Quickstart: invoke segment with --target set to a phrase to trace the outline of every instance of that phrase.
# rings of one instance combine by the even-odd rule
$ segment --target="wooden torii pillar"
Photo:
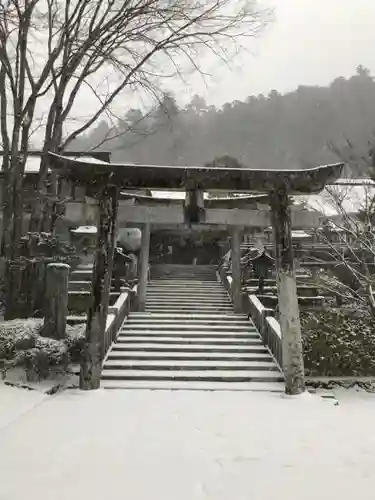
[[[242,294],[241,271],[241,239],[242,233],[241,228],[237,227],[233,227],[231,234],[231,252],[232,274],[232,297],[234,306],[236,313],[242,313]]]
[[[97,192],[99,215],[97,226],[97,245],[94,262],[92,282],[92,293],[88,313],[85,335],[85,345],[81,364],[80,379],[80,388],[84,390],[90,390],[99,388],[101,375],[102,363],[104,356],[103,348],[108,308],[114,256],[119,190],[116,186],[110,185],[110,176],[102,176],[98,181],[99,188]]]
[[[138,305],[139,311],[145,311],[146,297],[147,285],[149,264],[150,242],[150,223],[145,223],[142,228],[141,247],[140,259],[139,280]]]
[[[270,202],[274,235],[277,279],[276,277],[279,311],[279,319],[282,335],[282,361],[285,380],[285,387],[286,393],[296,395],[305,391],[303,351],[300,320],[295,268],[292,245],[291,222],[291,214],[288,195],[284,189],[270,193]]]

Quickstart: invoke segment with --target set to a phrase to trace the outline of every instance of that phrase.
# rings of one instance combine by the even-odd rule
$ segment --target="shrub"
[[[332,311],[301,313],[301,320],[304,348],[304,354],[306,374],[312,376],[375,376],[375,322],[365,311],[360,314],[351,313],[341,310],[330,310]]]

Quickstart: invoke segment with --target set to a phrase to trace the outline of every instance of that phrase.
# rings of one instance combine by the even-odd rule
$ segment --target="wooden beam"
[[[271,224],[271,214],[269,210],[224,209],[208,209],[206,212],[205,222],[209,224],[225,224],[233,226],[253,227],[268,228]],[[316,212],[300,211],[292,211],[292,227],[294,228],[319,227],[319,216]]]
[[[159,206],[119,206],[119,224],[130,223],[140,224],[147,223],[152,224],[175,225],[184,225],[184,214],[183,207]],[[202,224],[212,225],[268,228],[271,225],[271,215],[269,210],[224,209],[205,209],[205,219]],[[320,227],[319,214],[315,212],[292,210],[291,222],[293,228],[298,229]]]
[[[278,293],[279,319],[282,337],[282,359],[285,378],[285,390],[287,394],[297,395],[305,391],[303,353],[298,301],[295,270],[292,245],[291,224],[291,212],[288,197],[285,191],[278,191],[269,196],[272,210],[275,242],[275,249],[277,276],[276,280]]]
[[[183,207],[159,206],[127,206],[119,205],[119,224],[124,223],[132,223],[151,224],[156,223],[179,224],[184,223],[184,214]]]

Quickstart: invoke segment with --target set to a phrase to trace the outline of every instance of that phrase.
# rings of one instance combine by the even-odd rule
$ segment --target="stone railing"
[[[264,307],[260,300],[255,295],[244,293],[242,297],[243,299],[243,312],[252,318],[261,336],[264,343],[270,350],[275,360],[282,370],[282,350],[281,331],[279,322],[274,318],[275,310]],[[221,268],[218,271],[218,275],[223,285],[232,299],[232,291],[233,277],[225,270]]]
[[[273,309],[269,309],[263,305],[259,299],[254,295],[245,294],[242,294],[243,306],[243,312],[251,317],[255,324],[263,340],[264,344],[268,347],[280,368],[283,366],[282,360],[281,337],[280,323],[273,317],[275,313]],[[220,267],[218,274],[223,285],[232,300],[232,293],[233,277]]]
[[[132,290],[122,289],[120,294],[113,306],[109,306],[108,310],[106,326],[104,337],[103,351],[105,359],[112,345],[116,340],[122,324],[131,310],[136,310],[137,285]]]
[[[260,300],[254,295],[250,295],[244,294],[244,309],[253,320],[265,344],[270,350],[280,368],[282,368],[282,350],[281,331],[279,322],[274,317],[274,310],[264,307]]]
[[[232,290],[233,279],[231,275],[229,274],[225,268],[221,267],[219,267],[217,271],[217,274],[218,278],[221,282],[226,290],[229,294],[232,299],[231,289]]]

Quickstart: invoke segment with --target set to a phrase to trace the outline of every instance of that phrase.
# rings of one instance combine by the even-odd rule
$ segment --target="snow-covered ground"
[[[3,429],[10,425],[16,420],[21,417],[28,414],[29,411],[44,401],[48,397],[43,393],[38,391],[22,390],[6,386],[0,382],[0,436],[2,435]],[[1,498],[1,486],[0,488],[0,500]],[[1,469],[0,471],[0,478],[1,476]],[[1,449],[1,443],[0,445],[0,451]]]
[[[322,500],[336,498],[342,500],[372,496],[375,484],[374,464],[375,450],[374,416],[375,412],[375,396],[342,391],[338,392],[339,406],[316,395],[306,395],[293,399],[275,393],[219,392],[106,391],[85,392],[71,391],[47,398],[0,430],[0,500],[63,500],[81,499],[86,500],[196,500],[201,499],[224,500]]]

